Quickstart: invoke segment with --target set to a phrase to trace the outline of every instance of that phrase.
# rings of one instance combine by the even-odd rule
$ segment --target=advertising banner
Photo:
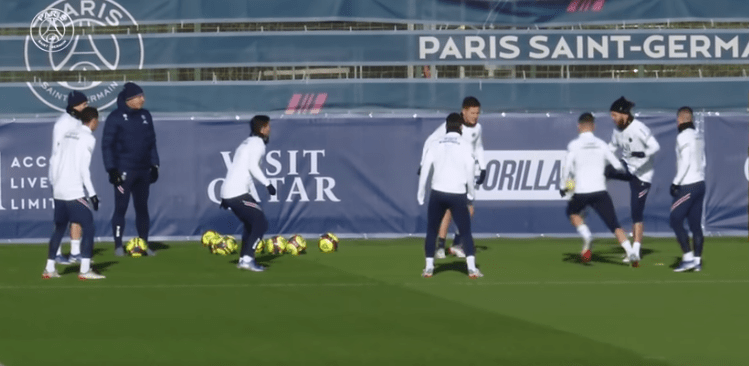
[[[45,48],[37,46],[32,36],[0,37],[0,49],[4,51],[0,61],[0,69],[21,71],[58,70],[80,70],[101,64],[102,69],[177,68],[183,67],[320,66],[441,65],[455,64],[508,65],[663,64],[746,63],[749,59],[749,31],[740,29],[722,30],[598,30],[594,31],[568,30],[542,31],[534,30],[496,31],[384,31],[250,32],[196,33],[75,36],[69,45],[63,44],[58,52],[50,52]]]
[[[426,207],[416,204],[417,172],[424,139],[444,121],[445,114],[421,116],[363,116],[293,117],[274,115],[272,134],[262,169],[279,191],[271,198],[262,186],[254,189],[270,223],[269,234],[318,234],[329,230],[345,236],[403,236],[423,233],[426,228]],[[488,168],[487,179],[478,189],[473,227],[477,235],[571,235],[575,234],[563,212],[567,202],[558,195],[560,166],[568,142],[576,136],[576,114],[487,114],[481,116]],[[194,120],[187,118],[160,118],[156,115],[157,144],[161,160],[160,178],[150,189],[151,236],[175,239],[197,236],[209,228],[224,233],[241,233],[238,219],[218,207],[220,188],[237,146],[248,136],[249,128],[244,119]],[[46,240],[52,231],[53,200],[47,174],[53,119],[34,122],[0,124],[0,242]],[[708,170],[705,223],[707,233],[747,232],[746,176],[738,171],[745,168],[748,132],[746,115],[724,115],[718,116],[704,115]],[[668,219],[671,202],[668,189],[674,174],[676,129],[673,112],[638,116],[653,132],[663,148],[656,156],[654,177],[645,212],[646,234],[671,235]],[[94,213],[97,238],[110,239],[114,191],[105,173],[98,144],[91,165],[93,182],[102,203],[99,211]],[[626,227],[630,225],[628,185],[622,182],[608,182],[619,220]],[[598,112],[596,135],[607,141],[614,126],[606,112]],[[587,221],[594,232],[607,233],[601,221],[592,213]],[[133,208],[128,211],[125,236],[135,235]],[[101,128],[94,135],[101,138]]]

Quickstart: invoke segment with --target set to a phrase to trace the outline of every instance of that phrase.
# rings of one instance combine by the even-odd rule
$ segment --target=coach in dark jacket
[[[124,255],[122,237],[124,230],[125,216],[129,203],[131,191],[136,215],[136,225],[138,236],[147,242],[150,223],[148,207],[149,186],[158,179],[159,160],[152,117],[149,111],[143,108],[145,99],[142,88],[129,81],[118,95],[118,108],[111,112],[105,122],[102,140],[102,149],[104,165],[109,175],[109,181],[114,185],[115,207],[112,224],[115,246],[115,255],[120,256]],[[149,247],[148,255],[156,255]]]

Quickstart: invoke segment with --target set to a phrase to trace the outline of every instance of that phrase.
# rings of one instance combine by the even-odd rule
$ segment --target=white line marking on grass
[[[105,285],[101,284],[91,285],[86,284],[72,285],[34,285],[24,286],[0,285],[0,290],[39,290],[68,289],[150,289],[191,288],[241,288],[264,287],[272,288],[275,287],[359,287],[385,285],[385,283],[380,283],[369,282],[365,283],[268,283],[246,284],[158,284],[136,285]]]
[[[727,280],[644,280],[640,281],[634,280],[614,280],[592,281],[517,281],[495,282],[485,281],[479,279],[463,282],[442,283],[434,282],[432,284],[438,285],[443,284],[481,286],[535,286],[558,285],[562,286],[579,285],[659,285],[682,284],[744,284],[749,283],[749,279]],[[425,282],[418,283],[413,282],[408,285],[413,285],[424,284]]]
[[[383,282],[322,283],[262,283],[244,284],[240,283],[234,284],[156,284],[126,285],[88,284],[82,283],[75,285],[28,285],[24,286],[0,285],[0,290],[42,290],[65,289],[168,289],[173,288],[177,289],[192,288],[241,288],[308,287],[337,287],[341,288],[352,287],[363,287],[397,285],[414,286],[434,286],[453,285],[476,286],[561,286],[590,285],[667,285],[690,284],[749,284],[749,279],[723,280],[644,280],[640,281],[634,280],[575,281],[515,281],[493,282],[481,280],[469,280],[458,282],[440,282],[433,280],[426,279],[422,281],[397,283]]]

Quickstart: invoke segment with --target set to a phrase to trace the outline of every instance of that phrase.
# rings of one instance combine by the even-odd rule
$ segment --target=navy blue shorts
[[[645,202],[651,186],[651,184],[640,180],[634,175],[629,182],[631,194],[630,197],[630,204],[632,220],[633,223],[638,223],[643,222],[644,211],[645,207]]]
[[[607,191],[602,191],[598,192],[578,194],[573,195],[567,206],[566,213],[568,217],[573,214],[578,215],[588,206],[592,207],[602,219],[610,231],[614,232],[618,228],[620,228],[615,212],[613,203]]]

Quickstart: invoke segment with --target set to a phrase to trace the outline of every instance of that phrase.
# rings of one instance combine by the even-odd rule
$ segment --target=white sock
[[[592,234],[587,225],[583,224],[576,228],[578,232],[582,237],[584,242],[583,250],[587,250],[590,249],[590,244],[592,241]]]
[[[59,256],[63,255],[62,254],[62,244],[60,243],[59,247],[58,247],[56,255]]]
[[[695,256],[694,259],[695,263],[698,265],[702,264],[701,263],[701,257],[699,257]]]
[[[241,261],[245,263],[250,263],[254,260],[253,259],[252,257],[248,255],[245,255],[241,257]]]
[[[693,261],[694,259],[694,255],[692,251],[688,252],[683,254],[683,261],[688,262]]]
[[[475,261],[475,256],[467,256],[466,259],[467,266],[469,270],[476,270]]]
[[[80,246],[81,240],[79,239],[75,240],[71,239],[70,248],[70,254],[73,255],[80,255]]]
[[[641,243],[636,241],[633,244],[633,252],[638,255],[639,258],[641,247]]]
[[[631,245],[629,240],[626,240],[623,242],[619,244],[624,248],[627,255],[629,256],[633,251],[632,245]]]
[[[45,270],[50,273],[56,271],[55,264],[55,260],[50,260],[48,259],[47,261]]]
[[[426,257],[426,268],[434,268],[434,258],[432,257]]]
[[[89,258],[82,258],[81,260],[80,269],[80,273],[85,273],[89,272],[91,268],[90,269],[91,259]]]

